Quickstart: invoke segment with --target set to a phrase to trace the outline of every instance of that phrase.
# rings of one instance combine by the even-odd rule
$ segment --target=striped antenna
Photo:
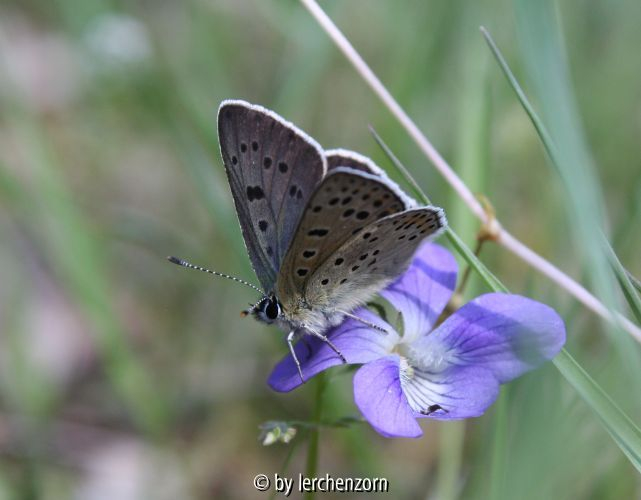
[[[190,263],[186,261],[176,257],[172,256],[168,256],[167,259],[171,262],[177,265],[184,267],[206,272],[213,275],[229,279],[236,282],[240,283],[252,288],[257,291],[264,296],[263,291],[256,286],[248,282],[238,278],[222,273],[210,270]]]

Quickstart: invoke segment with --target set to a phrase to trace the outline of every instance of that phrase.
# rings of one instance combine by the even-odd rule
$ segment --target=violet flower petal
[[[354,376],[354,398],[357,406],[365,418],[377,432],[387,437],[418,437],[422,435],[422,430],[416,421],[414,413],[410,407],[401,388],[399,363],[401,358],[397,355],[393,354],[369,363],[360,368]]]
[[[426,356],[432,359],[441,358],[446,362],[462,366],[468,365],[481,366],[491,370],[499,382],[503,383],[513,379],[551,359],[559,352],[565,342],[565,327],[563,321],[551,307],[519,295],[492,293],[480,296],[463,306],[429,335],[408,346],[414,357]]]
[[[354,319],[348,319],[328,332],[328,337],[341,352],[349,364],[362,364],[387,355],[399,341],[399,337],[392,327],[375,314],[364,308],[356,309],[353,314],[365,320],[384,328],[388,333],[379,332],[364,324]],[[295,346],[295,351],[306,380],[330,367],[343,364],[341,360],[328,344],[317,338],[306,334]],[[302,384],[296,365],[290,353],[282,359],[274,368],[268,380],[270,387],[279,392],[288,392]]]
[[[403,338],[405,342],[410,342],[429,332],[444,309],[453,293],[456,284],[457,264],[452,254],[442,246],[427,242],[421,245],[417,251],[408,270],[384,290],[380,294],[392,304],[403,316],[404,329]]]
[[[437,370],[403,366],[405,359],[401,364],[401,369],[405,376],[401,377],[403,390],[410,406],[415,412],[416,417],[424,417],[441,420],[453,420],[481,416],[497,397],[499,392],[499,383],[491,371],[483,367],[448,365],[440,366]]]

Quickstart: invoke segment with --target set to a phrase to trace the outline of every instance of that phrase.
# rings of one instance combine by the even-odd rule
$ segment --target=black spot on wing
[[[313,229],[308,232],[308,236],[312,236],[321,238],[326,236],[330,230],[321,228],[315,228],[317,229]]]
[[[251,202],[265,198],[265,195],[263,189],[259,186],[247,186],[246,190],[247,196],[248,201]]]

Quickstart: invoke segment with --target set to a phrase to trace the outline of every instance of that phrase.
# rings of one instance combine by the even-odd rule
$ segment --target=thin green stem
[[[280,472],[281,477],[285,476],[290,463],[293,456],[298,446],[299,441],[297,440],[288,447],[288,451],[286,456],[281,467]],[[274,488],[272,493],[270,496],[270,500],[272,500],[280,493]]]
[[[638,279],[628,271],[626,269],[626,273],[631,283],[638,292],[641,293],[641,281]]]
[[[508,420],[507,416],[508,406],[508,387],[502,387],[501,393],[495,405],[493,424],[493,432],[491,462],[491,473],[490,490],[489,499],[496,500],[502,498],[504,489],[507,460],[507,430]]]
[[[641,299],[633,282],[630,274],[623,266],[611,245],[607,241],[604,236],[605,249],[613,272],[631,311],[639,324],[641,324]]]
[[[310,430],[308,448],[307,452],[306,473],[306,477],[311,478],[316,477],[316,473],[318,464],[319,439],[320,429],[320,424],[322,420],[323,398],[327,383],[325,372],[321,372],[315,379],[316,386],[315,397],[315,405],[313,415],[313,419],[318,425]],[[308,491],[305,495],[306,500],[313,500],[315,497],[315,491]]]
[[[630,418],[571,356],[566,350],[562,349],[553,361],[559,371],[596,413],[611,436],[636,469],[641,473],[641,431]]]
[[[456,291],[457,294],[462,295],[464,292],[468,282],[472,267],[468,264],[464,272],[459,285]],[[480,238],[477,240],[477,244],[474,250],[474,255],[478,258],[483,245],[486,240],[484,238]]]
[[[307,429],[319,428],[346,428],[354,424],[360,424],[365,422],[364,418],[359,416],[348,416],[337,419],[328,420],[322,419],[318,421],[290,420],[284,421],[282,422],[290,426],[299,427]]]
[[[520,102],[538,133],[541,138],[544,147],[555,165],[557,162],[558,154],[551,138],[547,130],[514,76],[497,46],[486,28],[482,26],[480,30],[503,72],[506,78],[515,92]]]
[[[392,163],[396,169],[410,186],[417,197],[419,197],[423,202],[428,204],[430,203],[429,199],[418,183],[404,165],[393,152],[389,146],[387,145],[376,131],[372,125],[367,126],[374,139]]]
[[[438,474],[436,481],[436,493],[435,498],[442,500],[454,500],[458,498],[461,486],[460,477],[461,466],[463,455],[463,449],[465,434],[465,421],[451,421],[442,423],[439,434]]]

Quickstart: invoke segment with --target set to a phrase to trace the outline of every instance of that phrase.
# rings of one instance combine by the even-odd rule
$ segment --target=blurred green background
[[[303,470],[306,443],[304,430],[288,445],[261,446],[257,426],[266,420],[309,419],[314,390],[308,385],[290,394],[271,393],[265,382],[273,364],[287,351],[280,332],[239,317],[240,310],[257,297],[248,289],[169,265],[163,258],[170,254],[253,281],[218,150],[214,118],[221,99],[240,98],[267,106],[300,126],[327,148],[344,147],[367,154],[385,168],[390,166],[366,129],[371,123],[416,177],[435,203],[445,208],[453,228],[473,247],[478,224],[301,6],[294,0],[189,0],[183,1],[1,0],[0,11],[0,499],[89,499],[264,498],[252,488],[253,476],[278,472],[291,451],[290,477]],[[528,21],[508,0],[477,2],[334,0],[321,3],[412,117],[474,191],[490,197],[505,227],[572,276],[588,281],[559,180],[550,168],[536,134],[477,31],[481,23],[489,29],[527,91],[521,30]],[[425,436],[418,440],[385,440],[366,425],[321,431],[319,475],[387,477],[394,498],[638,499],[641,485],[636,473],[591,412],[551,364],[503,388],[503,418],[493,408],[481,418],[462,423],[423,422]],[[577,104],[604,195],[610,239],[624,265],[635,275],[641,275],[641,57],[641,2],[581,0],[557,6]],[[599,319],[503,249],[487,244],[480,257],[512,290],[553,305],[567,321],[569,350],[636,422],[641,421],[639,393],[631,389],[635,372],[620,359]],[[327,416],[355,415],[350,379],[340,368],[332,375],[326,402]],[[486,291],[473,275],[468,294]],[[535,68],[543,79],[554,67]]]

